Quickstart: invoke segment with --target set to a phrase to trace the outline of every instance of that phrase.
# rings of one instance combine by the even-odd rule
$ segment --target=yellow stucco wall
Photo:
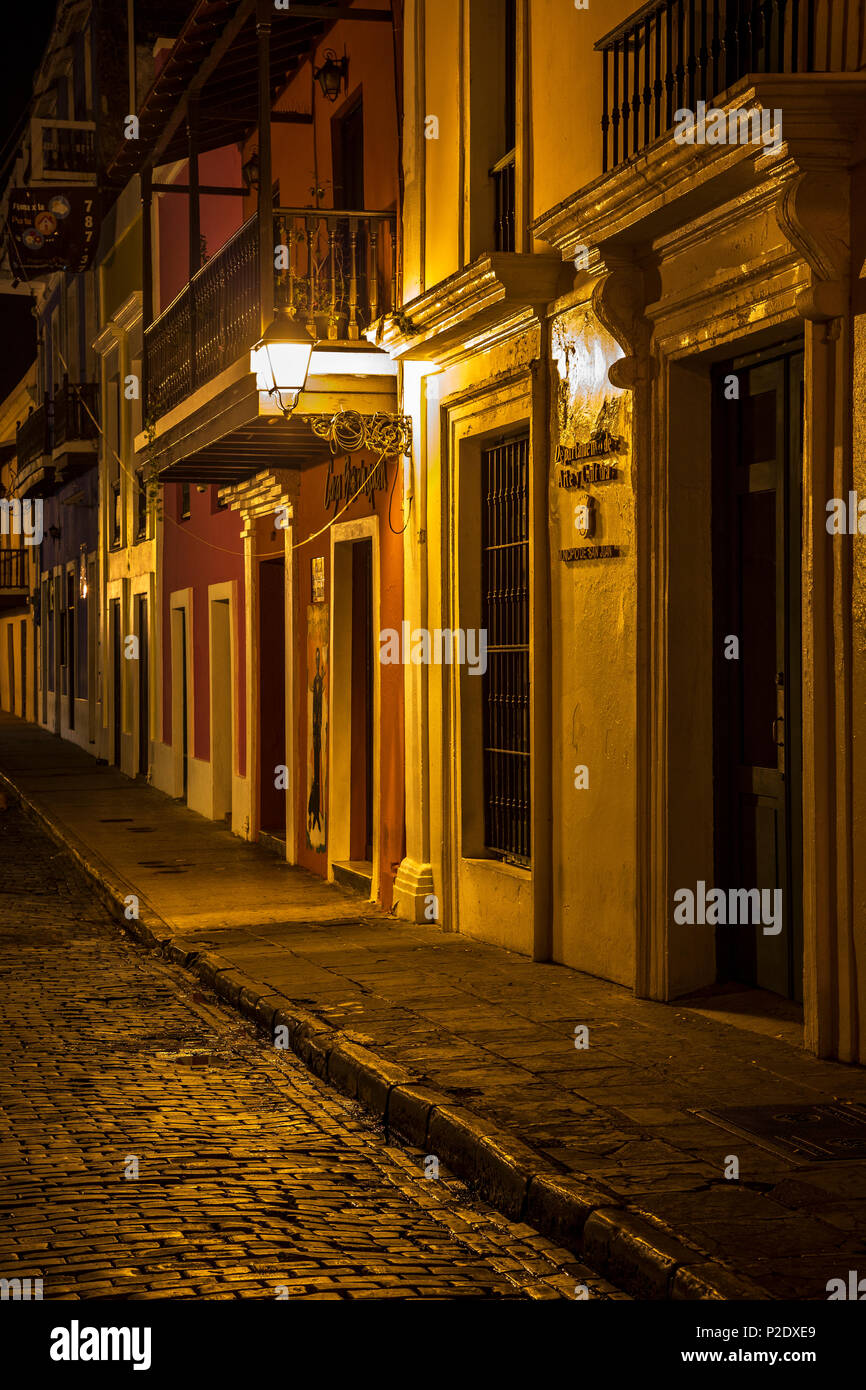
[[[553,711],[553,953],[556,960],[626,984],[634,982],[635,830],[635,631],[636,567],[631,452],[631,398],[608,383],[607,368],[623,354],[586,306],[576,306],[556,315],[551,324],[551,407],[549,473]],[[623,450],[602,462],[617,464],[617,479],[575,489],[558,486],[563,470],[553,462],[556,446],[586,443],[594,430],[604,427],[625,444]],[[611,558],[575,561],[559,558],[562,548],[616,545],[622,553]],[[575,526],[575,507],[586,505],[584,497],[591,497],[596,526],[592,539],[583,539]]]

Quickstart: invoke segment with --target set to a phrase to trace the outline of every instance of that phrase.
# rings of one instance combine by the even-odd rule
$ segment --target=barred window
[[[491,854],[508,862],[529,866],[531,859],[530,823],[529,646],[529,530],[528,493],[529,435],[499,444],[482,452],[482,625],[487,631],[487,670],[483,677],[485,849]]]

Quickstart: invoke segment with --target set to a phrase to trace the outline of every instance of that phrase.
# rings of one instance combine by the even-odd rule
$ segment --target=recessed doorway
[[[287,820],[287,792],[284,777],[278,778],[278,769],[287,766],[286,736],[285,567],[284,557],[265,560],[259,566],[259,831],[285,843]]]
[[[377,557],[375,539],[375,517],[368,522],[347,523],[345,528],[336,526],[332,556],[331,681],[332,732],[329,785],[331,789],[329,850],[331,877],[372,899],[378,894],[377,760],[378,727]]]
[[[803,349],[799,343],[733,359],[717,367],[714,377],[713,494],[715,885],[725,890],[760,890],[768,909],[779,904],[781,921],[768,921],[762,904],[759,923],[717,926],[718,979],[756,987],[799,1002],[803,996],[800,556],[803,425]]]

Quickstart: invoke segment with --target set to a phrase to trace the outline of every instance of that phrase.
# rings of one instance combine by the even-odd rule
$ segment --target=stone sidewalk
[[[825,1299],[827,1281],[866,1266],[866,1169],[861,1162],[796,1163],[699,1117],[697,1110],[735,1105],[800,1106],[836,1100],[866,1101],[866,1070],[815,1059],[793,1043],[790,1024],[755,1033],[720,1021],[703,1010],[637,1000],[624,988],[428,927],[398,923],[349,893],[290,866],[45,732],[4,714],[0,718],[0,765],[10,790],[75,855],[118,915],[129,892],[141,898],[141,921],[127,924],[270,1030],[283,1024],[291,1046],[313,1070],[368,1106],[391,1130],[444,1160],[512,1218],[523,1219],[584,1257],[598,1271],[637,1297]],[[739,1159],[739,1181],[723,1177],[729,1154]],[[589,1028],[589,1048],[575,1048],[575,1026]]]

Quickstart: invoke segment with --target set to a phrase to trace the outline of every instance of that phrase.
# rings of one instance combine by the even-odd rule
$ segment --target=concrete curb
[[[770,1295],[649,1215],[631,1210],[601,1184],[561,1172],[515,1136],[423,1083],[422,1078],[353,1041],[352,1037],[293,1004],[291,1000],[241,972],[217,953],[196,951],[192,940],[173,934],[171,927],[114,870],[0,772],[0,785],[73,861],[89,880],[102,904],[142,943],[188,971],[276,1039],[276,1029],[285,1028],[288,1047],[318,1076],[361,1105],[391,1133],[441,1159],[456,1175],[476,1184],[483,1198],[513,1221],[525,1221],[635,1298],[654,1300],[768,1300]],[[138,919],[125,916],[130,894],[139,898]]]

